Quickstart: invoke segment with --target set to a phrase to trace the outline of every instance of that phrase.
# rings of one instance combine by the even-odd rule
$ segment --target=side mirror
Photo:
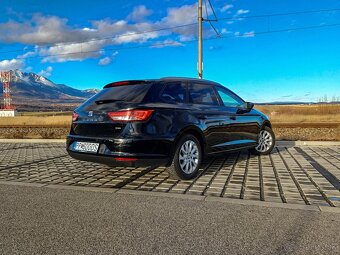
[[[249,102],[245,102],[242,106],[242,107],[238,109],[237,113],[243,114],[241,113],[246,113],[250,112],[253,108],[254,107],[254,103]]]
[[[248,112],[252,110],[254,106],[254,103],[250,102],[245,102],[244,105],[244,107]]]

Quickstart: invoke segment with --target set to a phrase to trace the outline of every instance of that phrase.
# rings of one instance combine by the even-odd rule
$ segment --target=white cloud
[[[242,37],[246,38],[255,37],[255,31],[248,31],[250,32],[246,32],[242,34],[241,32],[235,32],[234,35],[236,37]]]
[[[254,37],[255,35],[255,31],[248,31],[250,32],[245,32],[243,35],[243,37]]]
[[[42,76],[47,77],[51,76],[53,69],[51,66],[48,66],[45,70],[41,70],[38,74]]]
[[[151,47],[152,48],[156,48],[173,47],[179,47],[184,46],[183,44],[177,41],[168,39],[167,40],[155,42]]]
[[[135,7],[134,8],[131,14],[128,15],[127,19],[138,22],[143,21],[144,19],[152,14],[152,10],[147,9],[144,5],[140,5]]]
[[[107,56],[103,58],[100,59],[98,63],[98,64],[103,66],[108,65],[113,61],[115,57],[119,54],[118,51],[115,51],[111,56]]]
[[[71,26],[67,19],[56,16],[47,16],[40,14],[35,14],[29,19],[23,17],[20,21],[15,21],[11,20],[0,24],[0,42],[13,43],[18,43],[35,46],[34,50],[29,51],[18,57],[23,58],[27,58],[37,55],[42,56],[42,63],[51,62],[81,61],[90,58],[104,58],[100,51],[111,45],[122,45],[130,43],[153,43],[168,41],[177,41],[184,42],[196,38],[197,30],[196,25],[182,27],[169,30],[161,30],[164,28],[184,25],[197,22],[197,4],[192,4],[168,9],[166,16],[156,21],[147,21],[146,18],[153,12],[142,5],[136,6],[128,16],[129,20],[118,20],[104,19],[92,21],[89,25],[83,27]],[[210,28],[206,27],[204,33],[207,38],[214,35]],[[143,31],[160,30],[152,32],[143,33]],[[99,41],[98,38],[106,38]]]
[[[231,4],[227,4],[223,6],[220,10],[221,12],[225,12],[231,9],[232,7],[233,9],[233,5]]]
[[[186,5],[179,7],[173,8],[169,8],[168,11],[167,16],[161,20],[163,23],[169,26],[174,26],[186,24],[196,22],[197,20],[197,4],[192,4],[194,5]]]
[[[98,58],[101,54],[101,50],[104,44],[102,41],[90,41],[83,43],[79,43],[60,45],[50,47],[42,48],[39,53],[43,58],[42,63],[49,62],[53,63],[56,62],[77,61],[81,61],[87,58]]]
[[[237,10],[235,14],[234,14],[232,19],[228,20],[226,23],[230,25],[230,24],[234,24],[237,21],[241,21],[245,19],[239,16],[242,16],[240,15],[246,14],[250,12],[249,10],[240,9],[238,10]]]
[[[110,57],[105,57],[101,59],[100,59],[98,63],[98,64],[103,66],[106,65],[110,64],[112,60],[111,59]]]
[[[237,16],[249,13],[250,11],[249,10],[239,9],[236,13]]]
[[[90,39],[92,31],[88,31],[81,29],[71,27],[67,25],[68,20],[55,16],[44,16],[40,14],[33,15],[31,20],[27,20],[22,22],[10,21],[6,23],[0,23],[0,41],[9,42],[7,43],[16,42],[32,45],[42,45],[58,43],[63,42],[71,42]]]
[[[145,34],[133,32],[127,32],[118,36],[111,40],[115,44],[119,44],[134,43],[132,42],[138,43],[142,43],[146,42],[151,39],[154,39],[159,37],[159,35],[157,32],[143,33]]]
[[[197,4],[192,4],[194,5],[186,5],[179,7],[173,8],[169,8],[167,12],[167,16],[162,19],[158,24],[162,27],[171,27],[180,26],[186,24],[193,24],[197,22]],[[193,26],[189,26],[177,28],[172,29],[172,32],[179,35],[181,41],[187,41],[192,39],[196,36],[197,32],[197,30],[196,26],[192,25]]]
[[[19,69],[23,68],[24,64],[24,61],[20,59],[13,59],[9,60],[6,60],[0,61],[0,70],[3,71],[7,71],[12,70]]]
[[[27,51],[29,49],[29,47],[25,47],[24,50],[25,52],[26,50],[27,52],[23,54],[18,56],[18,58],[23,59],[29,58],[34,56],[38,55],[39,51],[39,47],[37,46],[35,46],[33,51]]]
[[[229,32],[226,28],[222,28],[220,33],[223,34],[228,34]]]

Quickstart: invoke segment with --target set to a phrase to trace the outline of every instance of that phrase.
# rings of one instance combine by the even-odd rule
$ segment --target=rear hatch
[[[140,106],[151,85],[151,82],[139,82],[135,81],[133,82],[125,82],[113,83],[105,86],[103,90],[88,100],[74,111],[76,116],[72,124],[71,135],[76,135],[88,137],[93,137],[116,138],[124,129],[127,123],[119,122],[114,122],[108,115],[109,112],[116,112],[122,110],[133,109]]]

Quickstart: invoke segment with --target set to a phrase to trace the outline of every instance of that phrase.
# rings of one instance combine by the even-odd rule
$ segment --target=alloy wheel
[[[180,149],[179,156],[179,164],[181,168],[184,173],[189,174],[193,173],[196,169],[199,161],[199,150],[197,145],[194,141],[190,140],[189,140],[185,142],[184,142]]]
[[[266,130],[262,130],[259,135],[259,139],[258,144],[255,149],[259,152],[263,153],[268,151],[271,147],[273,143],[273,138],[271,134],[271,133]]]

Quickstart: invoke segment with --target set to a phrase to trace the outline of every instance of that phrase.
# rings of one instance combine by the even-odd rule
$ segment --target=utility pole
[[[202,0],[198,0],[198,62],[197,66],[198,70],[198,78],[201,79],[203,78],[203,39],[202,32],[203,34],[202,27],[203,18],[202,11]]]

